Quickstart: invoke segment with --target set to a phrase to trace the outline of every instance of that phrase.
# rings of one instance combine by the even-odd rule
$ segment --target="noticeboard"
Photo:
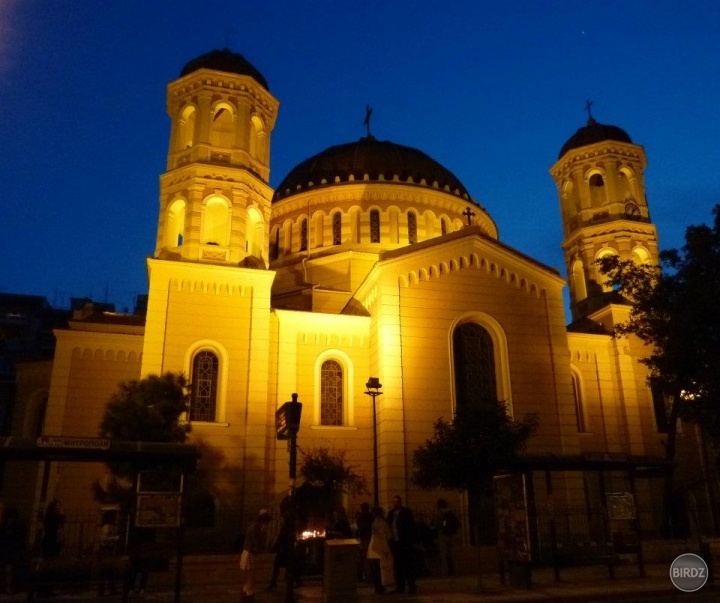
[[[525,475],[510,475],[494,477],[494,494],[498,524],[498,542],[502,559],[509,561],[531,561],[529,524],[527,506]]]
[[[137,493],[137,508],[135,520],[136,527],[151,527],[155,528],[168,527],[178,527],[180,524],[181,515],[182,493]]]
[[[607,493],[606,495],[608,514],[608,519],[613,520],[632,520],[636,518],[634,498],[631,492],[618,492],[616,493]]]

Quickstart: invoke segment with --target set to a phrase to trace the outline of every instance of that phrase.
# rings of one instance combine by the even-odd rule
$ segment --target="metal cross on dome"
[[[467,208],[461,214],[467,218],[467,225],[470,226],[471,224],[471,218],[475,216],[476,214],[469,207],[465,207]]]
[[[591,112],[591,108],[594,103],[594,102],[588,99],[586,102],[585,108],[588,114],[588,123],[591,123],[595,121],[593,117]]]
[[[366,127],[367,133],[367,138],[369,139],[371,138],[370,125],[370,121],[372,114],[373,110],[371,106],[367,104],[366,109],[366,115],[363,123]]]

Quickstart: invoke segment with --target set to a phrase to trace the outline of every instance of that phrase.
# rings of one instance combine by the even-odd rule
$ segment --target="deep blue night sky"
[[[563,272],[558,195],[549,172],[563,143],[586,121],[585,100],[592,99],[595,119],[622,127],[648,154],[646,184],[651,215],[659,230],[661,248],[681,246],[686,225],[710,221],[713,204],[720,202],[720,118],[720,5],[709,0],[687,3],[662,0],[536,1],[447,0],[441,3],[416,0],[345,2],[341,0],[188,1],[0,0],[0,200],[3,209],[0,274],[0,291],[46,295],[55,306],[66,306],[70,296],[89,296],[131,308],[135,294],[147,292],[145,257],[154,251],[158,206],[158,176],[164,171],[170,123],[165,111],[165,87],[191,58],[226,45],[246,56],[263,74],[282,106],[272,138],[271,184],[276,186],[295,164],[329,146],[361,138],[366,104],[373,105],[373,135],[420,149],[451,169],[496,221],[502,241]]]

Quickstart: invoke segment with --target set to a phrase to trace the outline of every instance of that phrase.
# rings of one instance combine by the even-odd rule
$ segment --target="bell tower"
[[[550,170],[558,188],[564,237],[562,245],[564,253],[570,290],[571,307],[573,322],[613,302],[612,290],[603,284],[604,278],[595,262],[606,255],[617,255],[623,260],[658,263],[657,228],[651,223],[645,192],[643,171],[647,163],[643,147],[634,143],[625,131],[615,126],[599,124],[592,116],[588,102],[589,119],[586,126],[582,127],[562,146],[557,163]]]
[[[226,49],[212,51],[189,62],[182,70],[179,78],[167,86],[167,110],[172,124],[166,171],[160,178],[160,212],[154,258],[259,268],[268,267],[268,239],[272,190],[269,185],[270,135],[276,120],[279,103],[269,92],[265,78],[241,55]]]

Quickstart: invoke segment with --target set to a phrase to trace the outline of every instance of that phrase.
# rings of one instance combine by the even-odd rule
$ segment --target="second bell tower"
[[[279,102],[269,93],[264,76],[241,55],[227,49],[212,51],[189,62],[182,70],[179,78],[168,85],[167,110],[171,120],[171,132],[166,172],[160,178],[160,211],[155,258],[263,268],[268,264],[268,238],[272,190],[269,185],[270,135],[275,123]]]
[[[658,255],[656,227],[651,223],[645,191],[643,171],[647,163],[643,147],[634,143],[625,131],[615,126],[599,124],[591,115],[586,126],[579,129],[563,146],[557,162],[550,171],[557,185],[560,201],[564,238],[563,247],[570,289],[571,307],[573,321],[580,319],[610,303],[612,299],[611,291],[604,283],[604,278],[595,262],[606,255],[617,255],[623,260],[657,263]]]

